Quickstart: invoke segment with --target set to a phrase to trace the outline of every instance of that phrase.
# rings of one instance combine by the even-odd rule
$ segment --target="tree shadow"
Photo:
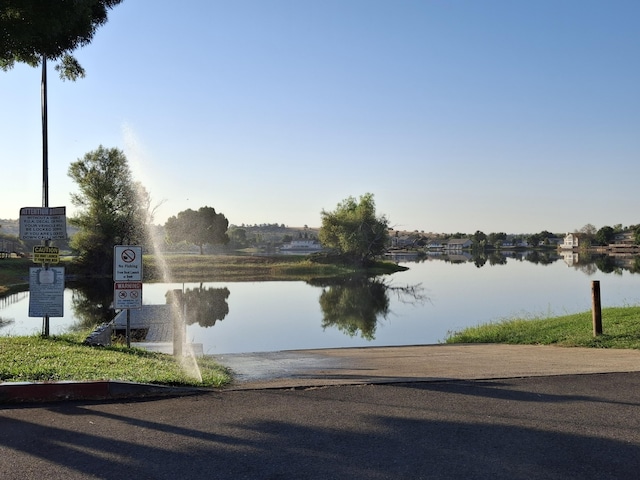
[[[389,386],[349,387],[295,391],[229,392],[203,395],[193,398],[147,402],[115,402],[108,404],[71,404],[39,409],[17,409],[1,412],[0,473],[4,479],[30,478],[45,471],[52,478],[64,478],[233,479],[319,479],[334,478],[377,479],[468,478],[521,479],[578,478],[586,480],[608,478],[635,478],[640,461],[640,450],[637,432],[640,421],[627,406],[613,407],[604,418],[592,418],[592,397],[568,398],[569,406],[547,397],[535,402],[506,402],[504,398],[476,394],[460,398],[457,384],[439,390],[419,388],[407,390]],[[618,434],[603,423],[624,416],[628,431]],[[558,421],[570,410],[572,421]]]

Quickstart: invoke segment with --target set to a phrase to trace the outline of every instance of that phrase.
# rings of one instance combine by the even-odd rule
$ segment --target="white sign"
[[[130,246],[118,245],[114,247],[114,266],[113,277],[114,281],[142,281],[142,246]]]
[[[29,317],[63,317],[64,293],[64,267],[52,267],[48,269],[35,267],[30,267],[29,310]]]
[[[127,309],[142,308],[142,282],[114,282],[114,309]]]
[[[67,238],[66,223],[66,207],[24,207],[20,209],[20,238],[24,240],[62,240]]]

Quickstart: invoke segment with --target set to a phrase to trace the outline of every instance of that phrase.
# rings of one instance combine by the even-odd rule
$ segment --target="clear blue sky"
[[[69,164],[100,145],[124,149],[136,179],[143,182],[157,204],[156,224],[185,209],[211,205],[234,224],[283,223],[289,226],[320,226],[320,210],[333,210],[342,199],[372,192],[378,209],[395,228],[439,232],[570,232],[590,222],[596,226],[640,224],[637,192],[640,170],[640,3],[636,0],[482,0],[328,0],[146,1],[126,0],[111,11],[108,23],[97,31],[93,43],[75,53],[88,75],[77,82],[64,82],[49,68],[50,206],[66,206],[73,215],[69,194],[77,189],[67,175]],[[0,218],[17,218],[20,207],[42,205],[40,70],[20,65],[0,75],[1,188]]]

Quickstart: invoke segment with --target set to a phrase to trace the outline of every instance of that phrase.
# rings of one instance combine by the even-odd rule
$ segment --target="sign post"
[[[43,207],[24,207],[20,209],[20,238],[24,240],[40,240],[45,242],[40,251],[34,248],[34,261],[41,263],[43,267],[38,274],[39,278],[56,279],[61,275],[60,279],[52,282],[52,286],[44,287],[45,283],[39,281],[33,281],[30,275],[30,289],[36,288],[36,297],[40,294],[47,296],[53,295],[57,298],[55,303],[62,305],[64,292],[64,269],[57,271],[49,268],[50,263],[59,263],[59,249],[50,246],[51,240],[63,240],[67,238],[66,223],[66,207],[48,207],[48,183],[46,163],[46,136],[45,121],[43,116],[43,136],[44,142],[43,147],[45,163],[43,163]],[[62,316],[62,310],[60,306],[60,314],[55,313],[58,311],[55,307],[53,315],[48,313],[48,309],[44,309],[42,336],[49,337],[49,316]],[[38,308],[32,309],[30,301],[30,317]],[[62,285],[62,290],[58,289],[57,285]]]
[[[143,276],[142,265],[142,246],[118,245],[114,247],[114,266],[113,270],[114,288],[114,309],[126,309],[127,315],[126,335],[127,347],[130,347],[130,308],[142,308],[142,280]]]

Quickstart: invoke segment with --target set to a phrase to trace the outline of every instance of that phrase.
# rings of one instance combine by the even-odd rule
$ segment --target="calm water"
[[[277,351],[295,349],[423,344],[439,343],[451,332],[468,326],[502,319],[517,315],[531,317],[587,311],[591,309],[591,280],[600,280],[603,307],[640,304],[640,275],[623,271],[619,274],[596,271],[591,274],[569,266],[562,259],[546,266],[508,258],[506,264],[477,267],[471,262],[453,263],[436,260],[405,264],[411,270],[383,278],[384,282],[313,286],[303,282],[215,282],[202,284],[144,284],[144,304],[164,304],[167,291],[174,289],[191,291],[193,302],[200,302],[203,315],[186,329],[189,341],[203,344],[204,354]],[[0,319],[14,320],[0,329],[0,335],[17,335],[40,332],[42,319],[28,317],[28,292],[0,301]],[[73,292],[69,288],[65,292],[65,318],[51,318],[51,334],[61,333],[77,324],[72,301]],[[214,321],[206,316],[214,309],[218,319],[213,326],[200,326]],[[402,291],[402,287],[419,285],[412,296]]]

